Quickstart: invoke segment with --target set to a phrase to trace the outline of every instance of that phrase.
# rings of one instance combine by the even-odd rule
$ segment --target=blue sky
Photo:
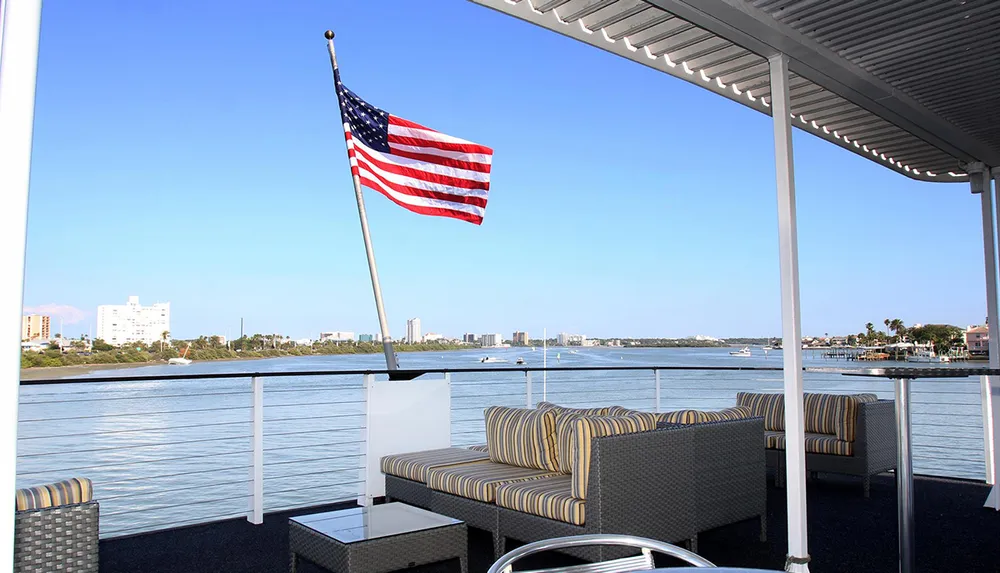
[[[392,335],[402,336],[407,317],[421,316],[424,330],[457,336],[464,332],[578,332],[593,336],[779,336],[780,323],[775,186],[770,118],[666,75],[462,0],[422,3],[396,1],[271,3],[103,0],[85,3],[49,2],[43,8],[29,214],[25,306],[60,310],[66,335],[88,332],[99,304],[121,304],[132,294],[143,302],[170,301],[174,337],[238,333],[241,316],[248,331],[315,337],[320,330],[377,331],[377,322],[322,31],[334,28],[343,81],[366,100],[397,115],[495,149],[490,200],[484,225],[415,215],[370,190],[365,195]],[[857,333],[867,321],[979,323],[986,313],[979,200],[965,185],[915,182],[797,130],[795,144],[804,333]]]

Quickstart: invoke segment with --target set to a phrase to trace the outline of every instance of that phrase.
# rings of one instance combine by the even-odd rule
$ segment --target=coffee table
[[[458,558],[462,573],[467,573],[467,528],[464,522],[399,502],[293,517],[289,521],[290,571],[295,573],[299,560],[304,559],[336,573],[387,573],[401,569]]]

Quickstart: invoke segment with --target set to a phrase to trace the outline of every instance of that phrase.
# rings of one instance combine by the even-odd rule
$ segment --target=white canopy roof
[[[770,86],[767,57],[781,52],[789,57],[791,112],[796,126],[913,179],[943,182],[968,181],[964,164],[975,161],[1000,167],[1000,44],[995,31],[1000,18],[1000,3],[993,0],[898,0],[878,2],[852,0],[470,0],[660,70],[769,115]]]

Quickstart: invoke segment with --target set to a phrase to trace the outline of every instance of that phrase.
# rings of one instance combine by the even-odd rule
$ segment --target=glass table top
[[[385,504],[293,517],[292,521],[343,543],[351,543],[460,524],[464,522],[402,503],[395,502]]]

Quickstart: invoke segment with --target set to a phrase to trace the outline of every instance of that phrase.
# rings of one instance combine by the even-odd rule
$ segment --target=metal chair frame
[[[696,567],[709,568],[716,567],[713,563],[692,552],[672,544],[637,536],[606,534],[590,534],[555,538],[530,543],[505,554],[490,567],[487,573],[513,573],[513,563],[526,556],[545,551],[592,545],[611,545],[631,547],[641,550],[641,555],[599,562],[522,572],[523,573],[622,573],[655,569],[652,551],[672,556]]]

